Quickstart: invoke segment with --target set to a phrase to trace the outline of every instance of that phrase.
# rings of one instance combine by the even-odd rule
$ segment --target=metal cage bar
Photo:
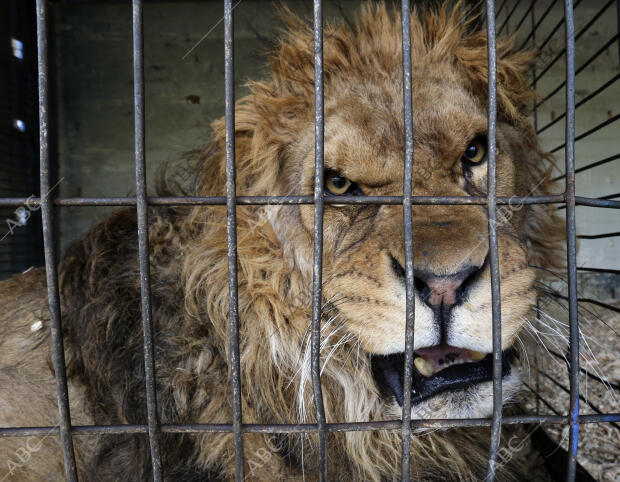
[[[411,421],[412,429],[428,428],[441,429],[468,427],[491,427],[493,422],[493,418],[467,418],[463,419],[415,419]],[[402,420],[389,420],[385,421],[359,422],[327,423],[325,429],[327,433],[362,431],[385,430],[398,430],[402,428]],[[314,423],[305,424],[243,424],[244,433],[261,433],[265,434],[288,433],[318,433],[318,425]],[[136,424],[120,425],[98,425],[72,426],[73,435],[83,435],[100,433],[107,434],[148,433],[148,426]],[[234,429],[231,423],[225,424],[160,424],[160,433],[232,433]],[[560,425],[567,425],[567,416],[531,415],[503,416],[502,425],[516,425],[534,423],[540,423]],[[59,430],[58,426],[46,426],[44,427],[26,427],[0,428],[0,437],[26,437],[35,435],[58,434]],[[620,413],[608,413],[603,415],[597,414],[590,414],[578,415],[578,424],[620,422]]]
[[[235,454],[235,475],[237,482],[241,482],[244,478],[244,467],[241,386],[240,373],[239,324],[238,305],[238,285],[236,204],[235,133],[234,53],[234,22],[232,0],[224,0],[224,22],[225,36],[224,40],[225,60],[225,125],[226,189],[227,243],[229,303],[229,321],[230,365],[232,392],[233,430]]]
[[[54,206],[136,206],[136,197],[91,197],[89,198],[61,198],[53,200]],[[150,206],[173,206],[226,205],[226,197],[222,196],[190,197],[147,197],[147,201]],[[236,205],[291,205],[314,204],[314,196],[236,196]],[[488,197],[478,196],[411,196],[411,205],[488,205]],[[392,205],[402,205],[403,196],[346,196],[342,195],[335,199],[328,197],[323,198],[323,204]],[[533,196],[526,197],[518,196],[497,196],[496,205],[541,204],[559,204],[564,202],[564,194]],[[32,206],[40,206],[40,198],[0,198],[0,206],[18,206],[27,203]],[[576,197],[576,203],[590,206],[603,207],[615,207],[615,204],[607,202],[608,197],[593,198],[585,197]],[[616,158],[601,160],[602,164]]]
[[[616,5],[617,25],[617,31],[620,32],[620,0],[616,0]],[[618,46],[617,44],[618,52],[618,62],[620,66],[620,35],[618,38]]]
[[[321,0],[314,0],[313,11],[314,82],[315,98],[315,145],[314,198],[313,267],[312,302],[311,339],[311,372],[315,410],[318,432],[318,453],[319,477],[322,482],[328,479],[326,421],[320,375],[321,371],[320,362],[321,340],[322,276],[324,192],[323,188],[324,166],[324,102],[323,79],[323,16]]]
[[[487,202],[488,223],[489,256],[491,279],[492,309],[493,373],[493,420],[488,463],[487,480],[491,481],[495,479],[497,456],[500,444],[502,420],[502,355],[500,285],[499,259],[497,233],[496,192],[496,140],[497,118],[497,59],[496,52],[495,5],[494,0],[487,0],[486,4],[487,16],[487,46],[488,68],[488,96],[487,113],[488,117],[487,180]]]
[[[141,306],[146,394],[148,434],[153,476],[153,481],[158,482],[162,480],[162,466],[159,446],[157,401],[156,392],[152,313],[150,281],[148,207],[146,196],[145,137],[144,57],[143,20],[143,0],[133,0],[132,6],[134,96],[134,136],[136,192],[136,204],[138,235],[138,247],[140,278]]]
[[[60,305],[60,298],[56,258],[56,248],[53,235],[53,205],[51,199],[50,179],[49,112],[48,56],[48,6],[46,0],[36,0],[36,7],[39,117],[40,171],[40,198],[48,302],[49,306],[52,358],[57,394],[59,414],[59,433],[66,477],[69,482],[78,481],[76,463],[72,438],[70,408],[66,372]]]
[[[402,37],[403,98],[403,111],[405,131],[404,167],[403,182],[403,197],[402,201],[403,209],[404,246],[405,254],[406,308],[404,374],[402,414],[402,464],[401,468],[402,480],[410,480],[411,407],[414,339],[415,307],[414,272],[413,231],[412,206],[414,140],[413,135],[412,89],[410,0],[402,0],[401,9]]]
[[[573,4],[572,0],[564,0],[564,12],[566,64],[565,131],[565,161],[566,231],[569,307],[569,320],[570,330],[569,334],[570,352],[570,412],[567,420],[570,425],[569,448],[567,467],[567,480],[571,481],[575,480],[579,429],[578,419],[579,415],[579,338],[576,249],[575,188],[575,45],[575,34]]]

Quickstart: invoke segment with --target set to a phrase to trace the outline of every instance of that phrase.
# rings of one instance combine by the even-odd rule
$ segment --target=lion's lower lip
[[[492,355],[489,354],[480,361],[455,364],[441,370],[428,377],[423,377],[414,365],[413,369],[412,392],[411,403],[416,404],[443,392],[463,389],[475,384],[492,380]],[[393,395],[401,406],[403,402],[404,352],[390,355],[373,355],[371,359],[373,374],[381,390],[387,395]],[[505,350],[502,356],[502,378],[510,374],[510,364],[513,354],[513,350]]]

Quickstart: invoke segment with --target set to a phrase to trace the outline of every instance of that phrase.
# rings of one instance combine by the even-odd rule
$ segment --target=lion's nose
[[[426,271],[416,270],[414,274],[414,280],[416,288],[422,300],[430,307],[434,309],[441,307],[443,309],[449,309],[463,299],[468,286],[475,281],[481,271],[481,266],[470,266],[458,272],[447,275],[440,275]]]

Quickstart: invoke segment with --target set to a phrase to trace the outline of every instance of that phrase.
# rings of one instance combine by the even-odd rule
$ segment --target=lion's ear
[[[497,94],[499,115],[512,124],[518,124],[524,121],[531,109],[531,100],[535,97],[535,93],[530,86],[529,74],[535,62],[536,51],[513,51],[513,38],[497,42]],[[462,44],[456,49],[457,64],[461,65],[464,75],[470,80],[473,93],[486,105],[489,72],[488,71],[486,34],[482,31],[466,38]]]

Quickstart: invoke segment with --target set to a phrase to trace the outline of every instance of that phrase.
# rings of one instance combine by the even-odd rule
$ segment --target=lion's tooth
[[[428,362],[428,361],[421,357],[417,357],[414,361],[414,364],[419,373],[425,377],[430,377],[433,373],[433,368],[432,364]]]
[[[475,361],[480,361],[484,358],[485,358],[487,354],[486,353],[470,350],[469,349],[469,354],[471,358]]]

